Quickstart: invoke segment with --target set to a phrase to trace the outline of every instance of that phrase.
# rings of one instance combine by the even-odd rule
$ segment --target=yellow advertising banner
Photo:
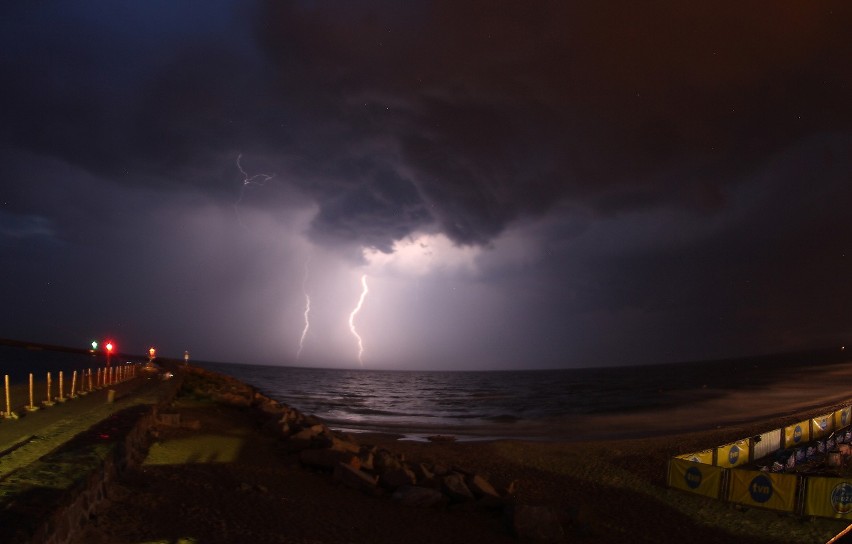
[[[830,434],[833,430],[834,413],[831,413],[822,415],[812,419],[812,439],[817,439]]]
[[[722,476],[724,469],[712,465],[708,465],[677,458],[672,458],[669,464],[668,483],[670,487],[716,499],[720,498]]]
[[[713,449],[679,455],[678,454],[677,459],[683,459],[689,461],[711,465],[713,464]]]
[[[852,424],[852,407],[847,406],[838,410],[834,413],[834,417],[835,429],[839,430],[844,428]]]
[[[852,480],[841,478],[808,477],[805,498],[804,515],[843,519],[852,519]]]
[[[791,448],[803,445],[810,441],[810,421],[803,421],[784,428],[785,438],[785,448]]]
[[[795,507],[798,476],[794,474],[780,474],[747,470],[735,470],[730,472],[731,476],[728,497],[729,501],[745,505],[787,512],[793,512]]]
[[[749,462],[749,441],[746,439],[726,445],[717,447],[716,464],[721,467],[732,468]]]

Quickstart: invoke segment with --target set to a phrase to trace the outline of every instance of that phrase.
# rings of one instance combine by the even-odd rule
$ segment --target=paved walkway
[[[112,385],[76,398],[31,412],[17,410],[19,419],[0,419],[0,479],[4,479],[17,470],[33,462],[117,411],[140,404],[155,404],[177,386],[177,380],[161,380],[156,377],[141,376],[124,382]],[[110,389],[115,391],[115,399],[113,403],[108,402],[108,393]],[[18,392],[18,399],[27,394],[25,389]]]

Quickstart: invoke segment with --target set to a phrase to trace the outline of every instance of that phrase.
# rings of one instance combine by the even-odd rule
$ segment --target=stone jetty
[[[265,396],[254,388],[231,377],[191,366],[186,371],[183,386],[185,394],[232,406],[255,410],[262,418],[264,428],[280,437],[284,451],[295,456],[306,469],[329,473],[335,482],[373,496],[380,496],[410,506],[424,508],[461,505],[488,510],[504,516],[512,533],[523,539],[547,542],[559,542],[563,538],[560,524],[551,512],[514,505],[513,486],[498,490],[485,476],[461,467],[419,463],[407,460],[405,456],[379,447],[360,443],[354,436],[333,430],[321,419]]]

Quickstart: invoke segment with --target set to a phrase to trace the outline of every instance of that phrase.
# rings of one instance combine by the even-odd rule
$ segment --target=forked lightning
[[[366,279],[368,278],[365,274],[361,276],[362,291],[357,305],[350,315],[349,320],[349,324],[350,330],[357,340],[358,346],[358,359],[359,363],[363,368],[363,352],[364,350],[361,336],[357,332],[354,323],[355,316],[358,314],[362,307],[366,297],[369,292]]]

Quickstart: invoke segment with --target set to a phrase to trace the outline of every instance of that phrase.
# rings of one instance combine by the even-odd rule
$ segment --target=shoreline
[[[240,377],[270,397],[290,404],[306,413],[313,413],[335,428],[356,433],[379,432],[407,435],[416,440],[434,434],[452,434],[463,440],[507,439],[568,441],[652,436],[711,429],[728,425],[739,425],[758,418],[783,417],[799,409],[845,400],[841,388],[825,387],[837,380],[852,383],[840,352],[815,360],[787,357],[775,362],[763,359],[716,367],[711,364],[691,365],[681,368],[672,365],[669,374],[658,380],[654,372],[600,373],[588,377],[588,385],[583,382],[585,374],[555,376],[542,396],[534,398],[518,395],[503,378],[495,379],[485,371],[480,382],[465,376],[457,383],[481,388],[491,396],[480,402],[481,394],[466,394],[449,380],[446,393],[431,395],[429,372],[410,380],[403,371],[398,377],[376,379],[376,390],[358,389],[358,375],[321,374],[325,369],[299,369],[291,376],[287,368],[253,367],[243,372],[243,365],[211,365],[211,369]],[[396,384],[406,388],[399,397],[387,384]],[[421,382],[428,388],[421,395],[413,385]],[[539,387],[534,378],[524,387]],[[588,392],[598,386],[602,388],[600,393]]]
[[[834,365],[811,366],[806,375],[785,376],[773,383],[754,388],[742,388],[708,393],[703,391],[705,398],[691,402],[687,399],[664,408],[565,416],[558,418],[469,425],[421,425],[414,423],[364,423],[342,420],[325,420],[332,428],[357,435],[366,434],[397,435],[422,442],[430,435],[453,435],[460,441],[482,441],[505,440],[553,442],[574,442],[665,437],[671,435],[716,431],[721,429],[754,428],[761,421],[775,421],[779,427],[799,421],[808,413],[815,415],[852,403],[852,387],[847,394],[838,384],[852,384],[852,365]]]
[[[342,486],[327,472],[303,467],[298,456],[288,452],[287,442],[268,434],[266,420],[253,409],[192,398],[183,393],[174,403],[173,410],[200,423],[198,429],[163,429],[140,470],[123,478],[105,510],[78,542],[88,544],[149,541],[159,538],[196,537],[200,543],[245,541],[310,544],[342,542],[381,544],[404,540],[414,543],[466,543],[477,539],[497,543],[518,541],[507,527],[505,515],[453,502],[427,508],[406,506],[384,494],[373,496]],[[680,423],[684,413],[624,414],[607,416],[609,424],[621,417],[623,428],[642,421],[642,431],[656,426],[662,434],[637,438],[620,437],[562,441],[494,440],[425,442],[400,439],[400,434],[360,433],[353,437],[358,443],[395,452],[409,462],[455,467],[485,475],[496,488],[513,489],[513,503],[555,512],[566,542],[690,542],[694,544],[734,541],[745,543],[779,543],[826,542],[846,526],[843,520],[818,519],[811,521],[757,509],[733,509],[726,503],[679,492],[665,486],[666,465],[671,455],[716,446],[774,428],[786,421],[818,415],[837,405],[837,394],[826,394],[824,403],[807,397],[778,410],[778,399],[795,397],[801,384],[781,382],[759,396],[744,392],[755,411],[743,421],[724,426],[714,422],[730,416],[707,413],[718,404],[696,404],[705,414],[701,429],[661,432]],[[852,372],[821,370],[827,388],[835,392],[852,386]],[[143,524],[135,513],[141,508],[149,509],[152,521]],[[214,436],[229,455],[216,456]],[[732,392],[723,403],[748,399]],[[184,508],[180,517],[171,510]]]

